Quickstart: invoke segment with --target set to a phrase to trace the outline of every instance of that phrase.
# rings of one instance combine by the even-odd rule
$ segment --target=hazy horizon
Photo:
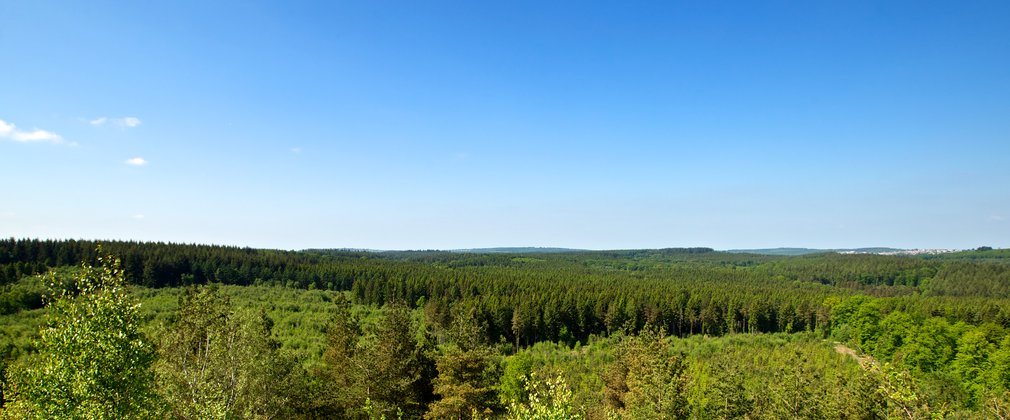
[[[704,246],[717,249],[894,247],[941,248],[1010,247],[1010,104],[1010,2],[939,3],[858,1],[838,3],[544,3],[204,2],[39,1],[0,4],[0,46],[7,56],[0,78],[0,179],[7,188],[0,206],[0,236],[139,240],[275,248],[463,249],[508,245],[594,249],[630,249]]]
[[[744,248],[734,247],[715,247],[704,245],[675,245],[655,247],[588,248],[545,245],[505,245],[466,247],[429,247],[399,248],[378,248],[347,246],[318,246],[286,248],[235,243],[178,241],[140,240],[128,238],[83,238],[61,237],[57,238],[49,237],[11,237],[15,239],[63,240],[96,241],[94,242],[115,241],[158,242],[180,244],[204,245],[262,249],[270,249],[291,251],[326,250],[339,250],[377,252],[419,251],[456,251],[510,249],[552,249],[578,251],[605,251],[655,249],[688,248],[709,248],[719,252],[739,251],[792,249],[827,250],[849,250],[883,248],[888,249],[911,250],[973,250],[983,246],[989,246],[997,249],[1001,247],[982,244],[977,246],[961,248],[951,247],[898,247],[883,245],[871,245],[844,247],[815,247],[784,245],[748,247]]]

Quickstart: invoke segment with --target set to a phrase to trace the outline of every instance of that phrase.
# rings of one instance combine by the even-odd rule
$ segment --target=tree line
[[[120,256],[127,281],[149,287],[172,287],[198,284],[275,285],[298,288],[350,291],[356,303],[379,305],[395,301],[414,306],[423,298],[425,311],[440,329],[449,328],[452,306],[468,307],[487,327],[487,339],[525,346],[542,340],[585,341],[591,334],[607,334],[628,327],[635,332],[647,324],[658,326],[673,336],[754,332],[828,331],[832,303],[855,293],[887,298],[888,305],[900,305],[946,317],[952,322],[1008,324],[1010,307],[1005,298],[1010,292],[1010,264],[1001,261],[932,260],[895,256],[825,254],[799,257],[776,257],[723,253],[704,248],[583,252],[548,254],[481,254],[428,251],[379,253],[350,251],[280,251],[216,246],[112,241],[104,244],[106,250]],[[11,283],[11,278],[84,261],[94,264],[98,258],[93,241],[9,240],[0,241],[0,270],[7,285],[0,297],[0,310],[7,313],[40,305],[37,292]]]

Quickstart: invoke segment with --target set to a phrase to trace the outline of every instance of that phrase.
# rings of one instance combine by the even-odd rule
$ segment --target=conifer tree
[[[328,346],[323,355],[323,361],[325,366],[323,375],[327,381],[327,398],[329,407],[341,417],[352,417],[363,406],[365,399],[365,393],[363,371],[361,363],[365,357],[358,349],[358,342],[361,334],[361,330],[358,319],[350,312],[351,303],[340,293],[335,300],[334,320],[328,333]]]
[[[450,331],[451,342],[436,361],[438,374],[434,382],[434,392],[441,397],[432,404],[430,410],[424,417],[431,419],[451,418],[460,419],[468,419],[474,414],[489,414],[495,409],[497,397],[495,391],[499,377],[499,366],[498,355],[485,341],[483,328],[479,327],[475,320],[474,311],[470,310],[465,314],[457,315]]]
[[[658,328],[646,326],[639,335],[623,337],[618,350],[617,359],[605,373],[604,379],[606,386],[607,401],[614,413],[621,418],[677,419],[687,416],[687,401],[685,391],[686,381],[684,376],[685,366],[684,358],[673,354],[662,333]]]
[[[430,348],[416,339],[415,328],[409,309],[398,303],[387,306],[386,313],[377,326],[375,341],[369,346],[362,350],[362,355],[355,358],[363,368],[363,377],[366,397],[371,403],[376,415],[388,418],[395,418],[402,414],[406,418],[419,418],[427,411],[427,407],[433,398],[431,382],[435,374],[435,365],[429,356]]]

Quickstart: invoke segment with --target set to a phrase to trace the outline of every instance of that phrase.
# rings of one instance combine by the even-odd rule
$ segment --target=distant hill
[[[521,254],[544,253],[558,253],[579,252],[586,251],[581,249],[562,248],[552,247],[495,247],[491,248],[477,248],[452,250],[451,252],[470,253],[510,253]]]
[[[844,249],[823,249],[801,248],[792,248],[782,247],[780,248],[752,249],[741,249],[727,250],[724,252],[735,253],[746,253],[762,255],[785,256],[793,256],[832,252],[841,253],[853,253],[874,254],[900,252],[904,250],[895,248],[879,247],[856,248]]]

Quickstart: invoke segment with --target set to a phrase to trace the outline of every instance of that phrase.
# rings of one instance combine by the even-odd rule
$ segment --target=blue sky
[[[0,181],[5,186],[0,205],[0,236],[174,241],[295,249],[318,247],[413,249],[501,246],[559,246],[597,249],[709,246],[721,249],[782,246],[841,247],[873,246],[961,248],[1010,244],[1010,2],[797,2],[299,2],[211,1],[123,2],[37,1],[0,2]]]

